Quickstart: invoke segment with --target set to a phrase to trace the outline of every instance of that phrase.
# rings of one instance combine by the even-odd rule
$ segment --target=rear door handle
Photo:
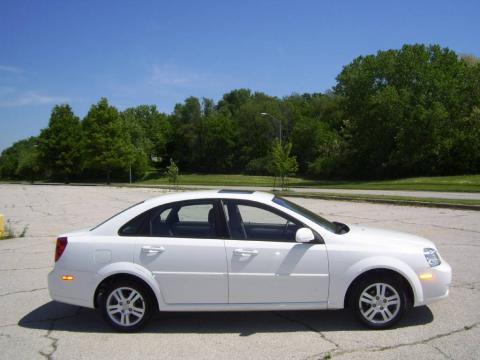
[[[162,246],[158,247],[145,245],[146,246],[142,246],[142,249],[141,247],[143,253],[152,254],[159,253],[163,253],[165,250],[166,249]]]
[[[248,249],[236,249],[233,251],[234,255],[243,256],[254,256],[258,254],[258,250]]]

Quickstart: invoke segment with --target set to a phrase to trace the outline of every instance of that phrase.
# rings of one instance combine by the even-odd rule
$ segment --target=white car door
[[[159,285],[163,299],[168,304],[228,304],[228,284],[226,258],[224,244],[221,231],[217,225],[218,201],[212,200],[199,200],[171,204],[152,210],[149,216],[149,236],[137,237],[134,261],[152,272]]]
[[[327,254],[325,245],[319,241],[315,243],[295,243],[295,236],[296,230],[303,226],[300,222],[272,208],[253,202],[238,200],[224,200],[224,211],[232,239],[225,241],[228,263],[229,285],[229,304],[279,303],[315,303],[320,307],[327,307],[329,280]]]

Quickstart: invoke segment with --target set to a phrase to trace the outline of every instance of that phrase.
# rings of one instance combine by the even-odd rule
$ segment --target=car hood
[[[356,225],[349,225],[350,231],[342,236],[352,241],[359,242],[376,246],[395,247],[400,247],[404,248],[408,246],[419,248],[436,248],[433,242],[420,236],[396,231],[380,229],[376,228]]]

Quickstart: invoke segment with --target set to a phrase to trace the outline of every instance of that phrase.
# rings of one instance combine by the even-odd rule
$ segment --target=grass
[[[480,192],[480,175],[462,175],[458,176],[421,177],[379,181],[370,181],[348,182],[333,183],[329,185],[323,185],[317,187],[350,189],[395,190],[413,190],[419,191],[423,190],[428,191],[457,192]]]
[[[179,185],[211,185],[242,186],[262,186],[269,187],[273,186],[273,177],[269,176],[240,175],[230,174],[186,174],[184,175],[180,175],[179,180]],[[161,184],[168,185],[168,180],[165,176],[161,178],[148,180],[140,183],[156,185]],[[290,178],[296,183],[304,181],[300,178]]]
[[[18,238],[25,237],[28,229],[28,225],[24,226],[23,230],[19,233],[16,233],[11,224],[10,220],[7,220],[6,224],[5,225],[4,233],[0,236],[0,240],[5,240],[14,238]]]
[[[288,180],[291,187],[307,187],[337,189],[355,189],[378,190],[440,191],[445,192],[480,192],[480,175],[463,175],[459,176],[423,177],[408,178],[393,180],[371,181],[339,181],[315,180],[298,177],[293,177]],[[254,186],[273,187],[273,178],[268,176],[235,175],[215,174],[185,174],[180,176],[179,185],[201,185],[224,186]],[[168,178],[151,179],[135,184],[160,185],[168,185]]]

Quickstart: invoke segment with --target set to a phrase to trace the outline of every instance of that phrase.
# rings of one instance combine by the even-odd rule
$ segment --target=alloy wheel
[[[401,304],[401,299],[397,290],[392,286],[388,284],[378,282],[380,283],[374,283],[368,286],[361,292],[358,305],[359,307],[360,313],[365,320],[376,325],[382,325],[391,321],[396,317],[400,310]]]
[[[113,290],[109,295],[105,304],[108,317],[117,325],[128,327],[138,324],[144,317],[146,310],[146,303],[141,293],[130,287],[120,287]]]

